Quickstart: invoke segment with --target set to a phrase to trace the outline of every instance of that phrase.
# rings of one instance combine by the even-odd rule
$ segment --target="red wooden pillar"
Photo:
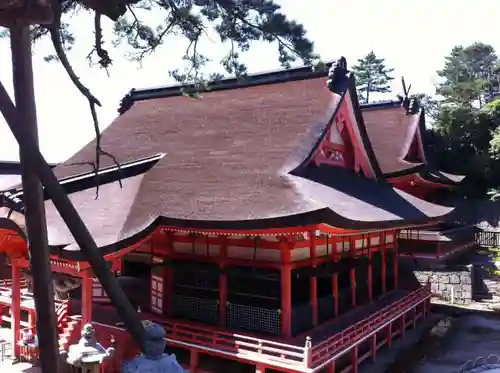
[[[381,262],[381,267],[382,275],[381,273],[382,281],[382,293],[385,294],[387,290],[387,285],[386,280],[387,276],[386,259],[386,254],[385,239],[385,235],[383,235],[384,242],[380,248],[381,252],[381,258],[382,264]]]
[[[392,341],[392,333],[393,335],[392,328],[392,322],[390,322],[387,327],[386,343],[389,349],[391,347]]]
[[[197,350],[191,349],[190,354],[190,372],[192,373],[196,373],[198,369],[199,363],[199,355]]]
[[[376,333],[371,336],[370,343],[371,355],[372,361],[376,361],[377,345],[377,337]]]
[[[332,291],[334,299],[334,308],[335,316],[337,316],[339,315],[339,311],[338,292],[338,273],[334,273],[332,279]]]
[[[317,277],[313,275],[310,279],[310,301],[312,308],[312,323],[315,327],[318,323],[318,314],[317,291]],[[314,231],[309,232],[310,240],[310,256],[313,262],[313,268],[316,268],[317,264],[316,262],[317,258],[316,251],[316,236]]]
[[[292,270],[291,265],[291,252],[289,248],[284,244],[281,252],[283,261],[281,269],[281,327],[283,336],[289,338],[291,337],[291,315],[292,303],[291,274]]]
[[[92,322],[93,285],[93,278],[92,274],[90,270],[84,270],[81,276],[81,289],[82,311],[81,309],[82,317],[82,325]]]
[[[329,364],[326,367],[326,373],[335,373],[335,360],[333,361]]]
[[[265,373],[266,369],[266,366],[262,364],[259,364],[259,362],[256,366],[255,373]]]
[[[21,269],[16,259],[12,258],[11,261],[12,284],[11,313],[11,326],[12,338],[13,342],[14,356],[18,357],[20,353],[20,347],[18,343],[20,339],[20,332],[21,328],[20,326],[21,310],[20,306],[21,300],[21,290],[20,286],[21,274]]]
[[[220,264],[219,285],[219,325],[223,327],[226,326],[227,314],[227,304],[228,300],[227,287],[228,287],[227,280],[226,266],[227,250],[227,241],[226,237],[219,237],[222,243],[220,247]]]
[[[413,309],[413,329],[417,328],[416,327],[417,315],[417,307],[416,305]]]
[[[351,291],[352,303],[352,307],[355,307],[356,305],[356,269],[354,268],[350,270],[350,275]]]
[[[397,236],[396,232],[394,232],[394,286],[395,290],[398,286],[399,280],[399,252]]]
[[[36,326],[35,311],[33,310],[29,310],[28,317],[28,327],[31,328],[35,328]]]
[[[403,339],[405,335],[406,323],[406,315],[404,314],[400,317],[401,331],[401,338]]]
[[[351,372],[353,373],[357,373],[358,371],[358,346],[360,345],[356,345],[352,348],[351,352],[352,366]]]
[[[164,304],[164,312],[167,317],[171,317],[172,315],[173,284],[174,280],[172,263],[172,259],[174,251],[174,237],[172,232],[166,232],[166,242],[167,260],[167,264],[165,268],[165,281]]]
[[[441,250],[439,241],[436,246],[436,259],[438,259],[439,261],[441,254]]]
[[[372,275],[373,277],[372,260],[372,251],[371,244],[369,241],[368,246],[368,257],[369,261],[368,268],[368,295],[369,301],[373,301],[373,282]]]

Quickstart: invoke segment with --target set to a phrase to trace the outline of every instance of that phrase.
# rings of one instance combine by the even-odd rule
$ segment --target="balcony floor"
[[[313,344],[320,342],[364,319],[376,312],[404,297],[412,292],[409,290],[396,289],[386,294],[377,300],[351,310],[335,319],[326,322],[318,326],[314,329],[310,331],[288,340],[273,337],[256,335],[256,333],[250,333],[238,332],[238,334],[245,334],[273,341],[282,342],[301,347],[305,346],[305,340],[307,336],[311,337]],[[109,305],[104,305],[93,303],[93,321],[107,325],[117,326],[122,325],[120,318],[113,306]],[[142,312],[143,318],[155,321],[161,324],[168,319],[149,312]],[[80,314],[81,304],[79,300],[71,300],[70,314]]]
[[[337,318],[320,325],[311,331],[304,333],[297,337],[293,338],[290,342],[295,345],[300,346],[304,346],[306,337],[310,336],[314,345],[324,340],[356,323],[365,319],[374,313],[404,297],[412,292],[408,290],[396,289],[386,294],[380,298],[372,302],[351,310]]]

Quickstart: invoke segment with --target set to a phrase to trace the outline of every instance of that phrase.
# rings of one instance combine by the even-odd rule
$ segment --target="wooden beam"
[[[38,176],[55,206],[74,238],[76,242],[85,255],[87,260],[91,265],[93,272],[98,278],[128,330],[139,346],[144,347],[145,337],[145,330],[136,311],[131,304],[104,260],[98,247],[53,172],[40,152],[37,144],[33,139],[24,135],[20,128],[21,119],[18,114],[16,109],[2,83],[0,81],[0,110],[16,140],[29,159],[32,167],[37,171]]]

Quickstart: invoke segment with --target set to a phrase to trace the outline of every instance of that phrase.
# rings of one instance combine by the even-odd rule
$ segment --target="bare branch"
[[[64,50],[62,41],[59,30],[61,13],[54,12],[56,13],[54,23],[49,26],[48,27],[52,43],[56,53],[57,57],[75,86],[88,101],[91,113],[96,139],[95,160],[92,166],[96,176],[96,198],[98,198],[99,187],[98,178],[98,172],[100,169],[100,156],[106,156],[112,159],[112,160],[121,172],[120,165],[115,157],[101,148],[101,135],[96,108],[97,106],[101,106],[100,102],[80,80],[76,74]],[[100,27],[100,16],[96,11],[96,24]],[[122,186],[121,179],[119,179],[120,188]],[[97,38],[97,30],[96,28],[96,40]]]

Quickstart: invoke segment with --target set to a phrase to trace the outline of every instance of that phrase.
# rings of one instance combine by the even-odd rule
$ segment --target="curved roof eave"
[[[208,231],[213,230],[218,232],[223,231],[251,231],[268,230],[272,232],[273,228],[279,231],[289,228],[296,228],[300,231],[300,227],[323,224],[327,224],[334,227],[338,227],[341,220],[343,222],[342,226],[344,229],[363,230],[378,230],[396,228],[404,228],[410,225],[425,225],[434,222],[442,221],[445,217],[441,216],[432,218],[426,217],[412,221],[404,220],[391,220],[383,222],[376,221],[372,222],[362,222],[351,220],[341,216],[329,208],[324,208],[319,210],[292,216],[243,221],[207,221],[178,219],[163,217],[159,217],[152,222],[148,227],[128,237],[118,241],[112,244],[100,247],[102,255],[107,255],[121,250],[131,246],[143,240],[150,235],[159,227],[164,226],[175,227],[175,229],[196,230]],[[61,246],[55,246],[51,247],[53,251],[65,259],[72,260],[85,260],[85,256],[76,243],[71,243],[61,248]]]

